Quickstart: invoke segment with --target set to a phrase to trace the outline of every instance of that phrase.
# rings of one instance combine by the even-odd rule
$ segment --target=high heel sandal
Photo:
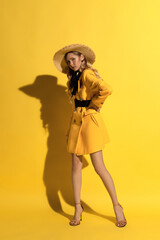
[[[127,221],[124,215],[124,212],[123,214],[124,220],[123,220],[118,221],[117,219],[116,225],[118,227],[124,227],[127,223]],[[118,203],[119,204],[112,206],[114,207],[118,206],[122,208],[123,210],[123,207]],[[115,217],[117,218],[117,216]],[[114,210],[115,212],[115,209]],[[116,212],[115,213],[116,215]]]
[[[80,224],[80,221],[82,221],[82,213],[84,209],[81,203],[82,202],[78,203],[75,203],[75,205],[80,204],[82,209],[82,211],[79,219],[77,220],[73,218],[69,223],[71,226],[76,226]]]

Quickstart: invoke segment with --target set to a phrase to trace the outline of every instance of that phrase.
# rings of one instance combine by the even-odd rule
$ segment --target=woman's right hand
[[[86,110],[91,109],[93,109],[97,111],[97,112],[101,112],[100,111],[101,108],[97,107],[96,105],[91,102],[87,108],[86,109]]]

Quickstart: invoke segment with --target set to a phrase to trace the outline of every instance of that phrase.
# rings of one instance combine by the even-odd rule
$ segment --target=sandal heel
[[[71,226],[76,226],[80,224],[80,221],[82,221],[82,212],[84,211],[84,207],[82,206],[81,202],[79,203],[75,203],[75,205],[78,204],[80,204],[82,209],[81,215],[80,216],[78,220],[77,220],[73,218],[69,223]]]
[[[124,212],[123,214],[124,220],[123,220],[118,221],[117,219],[116,226],[119,227],[124,227],[127,223],[127,221],[124,215]],[[118,206],[121,207],[122,211],[123,209],[123,208],[119,203],[116,205],[114,205],[114,207]]]

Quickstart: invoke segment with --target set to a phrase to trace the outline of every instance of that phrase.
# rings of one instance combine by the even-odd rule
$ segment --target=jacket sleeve
[[[87,68],[87,70],[84,77],[84,84],[93,92],[93,96],[90,103],[89,107],[96,106],[97,108],[101,108],[106,98],[111,94],[113,90],[110,85],[109,85],[102,79],[96,77],[96,76],[92,69],[88,70]]]

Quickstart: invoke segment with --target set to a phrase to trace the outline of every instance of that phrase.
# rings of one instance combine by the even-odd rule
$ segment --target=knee
[[[95,172],[102,178],[105,174],[106,174],[107,170],[104,166],[100,167],[94,167]]]
[[[81,157],[73,156],[72,161],[72,170],[75,171],[81,171],[82,167],[82,162],[80,158]]]
[[[102,176],[102,172],[101,169],[94,167],[95,172],[101,177]]]

